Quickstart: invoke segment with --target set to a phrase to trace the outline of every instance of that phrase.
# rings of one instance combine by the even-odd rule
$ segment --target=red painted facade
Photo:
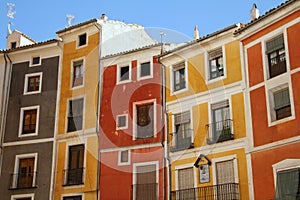
[[[100,147],[100,179],[99,183],[100,189],[100,199],[106,200],[113,199],[137,199],[137,195],[147,195],[143,193],[138,194],[138,188],[145,183],[149,183],[149,176],[155,175],[155,196],[159,199],[164,199],[165,183],[164,153],[163,144],[164,140],[163,135],[162,96],[162,69],[155,56],[159,54],[160,50],[158,47],[154,47],[154,51],[149,49],[137,51],[119,56],[111,62],[108,66],[104,66],[100,116],[100,135],[99,139]],[[150,102],[155,106],[153,114],[154,118],[154,133],[153,137],[138,139],[133,134],[137,134],[136,123],[137,116],[135,106],[149,103]],[[121,64],[117,61],[126,59],[131,66],[130,74],[131,80],[123,83],[117,81],[118,71]],[[142,61],[138,58],[142,56],[143,58],[148,57],[152,64],[152,76],[142,79],[138,77],[138,68]],[[155,172],[151,175],[146,175],[148,178],[142,178],[137,172],[139,166],[150,166],[156,166]],[[126,115],[128,120],[127,124],[127,128],[118,130],[117,123],[117,115]],[[128,151],[128,162],[122,163],[120,156],[122,151]]]

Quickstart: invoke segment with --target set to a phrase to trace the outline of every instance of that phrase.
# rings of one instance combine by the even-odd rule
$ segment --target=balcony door
[[[195,199],[196,195],[195,196],[194,181],[194,170],[192,166],[191,168],[187,168],[178,170],[178,190],[179,190],[176,195],[176,199]]]
[[[83,173],[84,155],[84,145],[81,144],[81,145],[70,146],[69,149],[69,159],[67,175],[67,185],[72,185],[81,184],[83,183],[82,176],[83,178]]]
[[[230,118],[230,114],[229,101],[228,100],[215,104],[212,105],[213,125],[213,133],[212,137],[213,141],[222,141],[230,139],[231,132],[230,127],[230,122],[231,124]]]
[[[152,165],[137,166],[136,169],[136,185],[134,185],[135,199],[138,200],[156,200],[157,198],[157,191],[156,172],[156,165],[154,164],[150,164]]]
[[[33,183],[34,171],[34,158],[23,158],[25,159],[20,159],[19,162],[18,180],[18,188],[27,188],[32,187]]]
[[[175,115],[175,148],[178,150],[189,148],[191,145],[192,137],[190,125],[190,113],[191,112],[188,111],[178,114]]]

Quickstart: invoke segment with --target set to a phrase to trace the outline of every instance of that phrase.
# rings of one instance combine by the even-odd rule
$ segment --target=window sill
[[[37,186],[33,186],[29,187],[19,187],[13,188],[9,188],[9,190],[17,190],[30,189],[35,189],[39,187]]]
[[[220,81],[224,81],[222,80],[226,79],[226,76],[222,76],[212,79],[207,79],[206,84],[210,84]]]
[[[275,126],[281,124],[295,119],[295,116],[293,115],[279,120],[275,120],[269,123],[268,126],[269,127]]]
[[[75,186],[79,187],[84,185],[84,183],[82,182],[80,183],[66,184],[61,185],[64,187],[77,187]]]

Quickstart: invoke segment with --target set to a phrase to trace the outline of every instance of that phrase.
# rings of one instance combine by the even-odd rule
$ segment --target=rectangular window
[[[176,195],[178,198],[179,199],[196,199],[196,196],[194,186],[194,170],[191,166],[191,168],[179,169],[178,172],[178,189],[179,189],[176,194]]]
[[[284,38],[282,34],[278,36],[269,41],[267,41],[266,45],[268,61],[269,69],[269,77],[272,78],[276,76],[286,72],[286,58],[285,53]]]
[[[29,110],[24,110],[23,113],[23,119],[22,134],[27,134],[34,133],[36,132],[37,118],[37,109],[33,109]]]
[[[276,120],[278,120],[291,116],[291,109],[289,93],[289,89],[287,88],[280,90],[273,93],[274,103],[274,108],[276,116]]]
[[[68,168],[69,169],[65,170],[65,185],[74,185],[83,184],[83,174],[84,154],[84,145],[82,144],[78,145],[70,146],[69,149],[69,153]]]
[[[181,62],[173,66],[173,87],[174,91],[178,91],[182,89],[186,88],[186,77],[185,62]]]
[[[17,45],[17,43],[15,42],[11,42],[11,49],[15,49]]]
[[[77,61],[73,62],[73,75],[72,86],[74,87],[79,86],[83,84],[83,60],[79,60],[81,61]]]
[[[84,100],[81,98],[82,99],[70,100],[69,103],[68,117],[67,132],[71,132],[75,131],[82,130],[83,126],[83,106]]]
[[[130,79],[130,73],[129,75],[130,71],[130,67],[128,66],[123,66],[119,68],[120,72],[119,74],[120,74],[119,80],[121,81],[125,81]]]
[[[18,173],[18,177],[17,188],[29,188],[33,187],[34,168],[35,159],[36,158],[24,158],[19,160]]]
[[[277,172],[276,188],[275,199],[275,200],[288,199],[300,199],[300,170],[299,168],[295,168],[295,169],[286,170]]]
[[[32,65],[39,65],[40,63],[40,57],[33,57],[32,60]]]
[[[137,139],[149,138],[154,137],[154,105],[153,103],[150,103],[146,104],[136,105],[136,118],[137,118],[136,122],[137,128],[136,127],[137,133]]]
[[[157,199],[157,192],[156,173],[156,165],[154,164],[150,164],[152,165],[138,166],[136,168],[136,185],[134,185],[135,199],[143,199],[148,200]]]
[[[118,115],[117,118],[117,129],[126,129],[128,126],[128,120],[127,115]]]
[[[190,127],[190,121],[191,123],[190,116],[190,112],[188,111],[185,112],[177,114],[174,115],[175,131],[173,134],[173,137],[175,137],[175,144],[172,149],[174,151],[181,150],[185,149],[190,148],[193,146],[192,143],[192,131]]]
[[[140,77],[144,77],[151,76],[151,63],[149,62],[144,62],[146,63],[141,63],[140,70]]]
[[[39,93],[41,92],[42,78],[42,72],[38,73],[27,74],[25,75],[24,92],[25,95],[30,94],[34,94]]]
[[[219,77],[224,76],[224,70],[223,59],[223,55],[222,48],[219,48],[219,49],[209,52],[209,70],[210,74],[209,79],[211,80]]]
[[[63,200],[82,200],[82,196],[80,195],[76,196],[73,196],[63,197]]]
[[[78,46],[82,46],[87,44],[87,34],[85,33],[81,35],[79,35],[78,41],[79,39],[78,43]]]

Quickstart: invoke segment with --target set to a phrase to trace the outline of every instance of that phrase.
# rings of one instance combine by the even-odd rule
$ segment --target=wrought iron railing
[[[146,184],[138,184],[132,185],[132,199],[135,200],[154,200],[158,199],[158,184],[156,183],[148,183]]]
[[[75,169],[65,169],[63,172],[64,177],[64,181],[63,185],[65,186],[74,185],[79,185],[84,183],[83,180],[83,178],[84,168],[77,168]]]
[[[271,78],[286,72],[286,62],[285,53],[284,53],[282,54],[281,54],[275,57],[270,59],[269,62],[269,68],[270,78]]]
[[[229,183],[227,184],[223,184],[211,186],[202,187],[180,190],[172,191],[171,194],[171,199],[174,200],[238,200],[240,199],[239,184],[237,183]]]
[[[192,148],[194,147],[193,138],[193,130],[191,129],[188,129],[184,130],[172,133],[174,142],[173,147],[172,145],[170,149],[172,152]]]
[[[10,176],[10,180],[9,189],[17,189],[32,188],[36,187],[36,181],[35,181],[37,176],[37,172],[27,172],[25,173],[21,173],[11,174]]]
[[[234,137],[232,129],[233,125],[233,121],[230,119],[226,119],[228,120],[225,120],[209,124],[205,125],[207,126],[207,144],[211,144],[221,142],[230,140],[234,139]]]

